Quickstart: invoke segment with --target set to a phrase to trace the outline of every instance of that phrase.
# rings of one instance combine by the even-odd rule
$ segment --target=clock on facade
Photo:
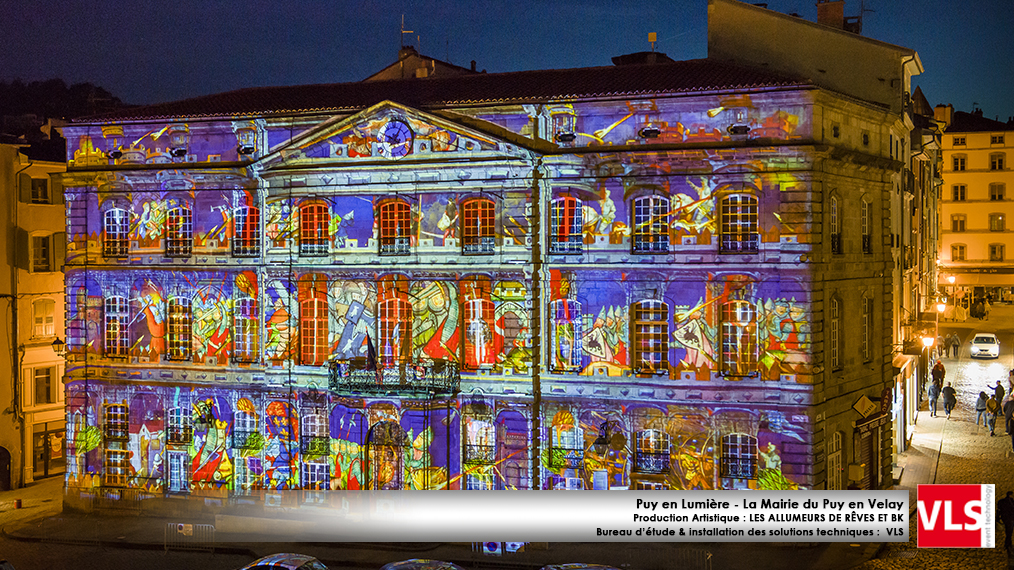
[[[380,155],[392,159],[397,159],[412,153],[412,146],[414,135],[410,128],[405,122],[398,120],[389,120],[380,128],[378,136],[378,151]]]

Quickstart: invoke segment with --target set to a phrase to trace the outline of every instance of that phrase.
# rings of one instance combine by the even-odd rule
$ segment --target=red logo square
[[[992,548],[995,544],[995,528],[994,524],[995,496],[993,485],[956,485],[918,485],[917,496],[918,535],[917,542],[919,548]]]

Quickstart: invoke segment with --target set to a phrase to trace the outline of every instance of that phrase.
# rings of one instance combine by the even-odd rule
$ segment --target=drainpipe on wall
[[[26,435],[25,417],[21,404],[20,368],[21,352],[19,345],[18,296],[18,271],[21,269],[17,267],[18,245],[17,235],[18,226],[18,207],[20,196],[20,174],[32,166],[33,162],[30,159],[27,165],[16,172],[14,177],[16,189],[12,197],[12,204],[13,237],[11,241],[14,252],[12,259],[13,269],[11,273],[11,294],[0,296],[9,300],[11,307],[12,322],[11,333],[11,359],[13,391],[12,396],[12,408],[18,421],[21,440],[20,451],[20,468],[16,487],[20,488],[24,486]]]
[[[531,193],[532,207],[530,220],[532,287],[531,292],[532,306],[530,312],[531,320],[529,329],[532,342],[531,362],[532,382],[532,469],[533,489],[542,490],[540,473],[541,457],[541,370],[542,360],[541,341],[545,336],[542,330],[542,312],[545,305],[542,298],[542,274],[543,270],[542,255],[542,213],[541,186],[543,177],[542,168],[542,157],[533,164]]]

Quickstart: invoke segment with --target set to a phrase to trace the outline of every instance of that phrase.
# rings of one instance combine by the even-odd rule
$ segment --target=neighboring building
[[[1002,122],[983,117],[981,109],[971,113],[952,110],[951,106],[938,105],[935,110],[937,119],[947,125],[943,137],[943,195],[940,219],[942,230],[939,257],[941,264],[939,273],[941,289],[945,289],[966,308],[989,294],[994,300],[1011,300],[1014,275],[1014,228],[1010,227],[1014,208],[1014,171],[1008,161],[1014,158],[1014,121]]]
[[[901,60],[915,53],[895,46],[874,56],[894,59],[896,105],[843,94],[791,75],[718,60],[636,63],[596,68],[453,76],[241,91],[115,113],[67,126],[68,324],[68,505],[103,497],[150,497],[184,493],[222,500],[266,491],[269,506],[326,500],[321,489],[716,489],[879,488],[890,484],[891,308],[891,200],[902,166],[894,144],[911,70]],[[793,32],[816,25],[728,0],[713,0],[711,17],[744,7],[758,20]],[[304,489],[303,494],[273,496],[283,489]]]
[[[64,309],[62,265],[66,240],[64,229],[64,208],[60,175],[65,169],[64,163],[28,159],[25,145],[0,144],[0,189],[5,198],[0,210],[0,221],[5,228],[0,239],[0,316],[7,325],[0,332],[0,374],[3,379],[0,396],[4,409],[0,417],[0,490],[16,489],[33,480],[64,473],[64,402],[62,344]]]

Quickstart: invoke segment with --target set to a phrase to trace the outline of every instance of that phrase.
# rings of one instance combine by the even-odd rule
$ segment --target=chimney
[[[953,106],[949,104],[945,105],[939,104],[934,109],[934,119],[938,121],[943,122],[946,128],[952,123],[953,111]]]
[[[844,29],[844,0],[818,0],[817,6],[818,12],[817,19],[817,23],[837,29]]]
[[[474,72],[476,71],[476,62],[475,60],[471,60],[471,71]]]

